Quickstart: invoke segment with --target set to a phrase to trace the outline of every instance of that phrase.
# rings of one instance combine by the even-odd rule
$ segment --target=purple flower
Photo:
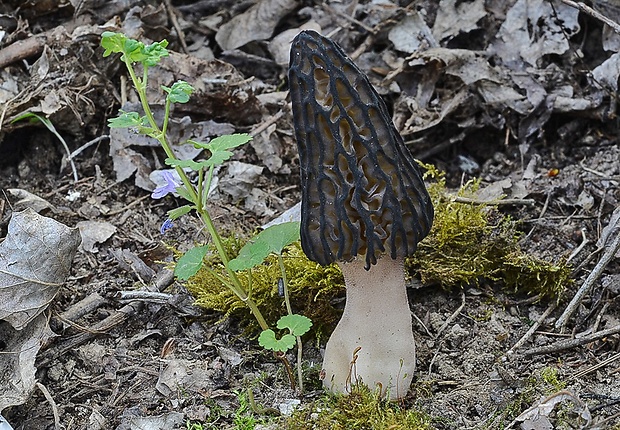
[[[160,228],[160,233],[163,235],[174,226],[173,221],[170,219],[166,219],[166,220],[162,225]]]
[[[159,186],[152,192],[151,197],[154,199],[160,199],[164,197],[170,193],[174,193],[179,185],[176,180],[171,170],[161,170],[160,173],[160,177],[165,180],[165,184]]]

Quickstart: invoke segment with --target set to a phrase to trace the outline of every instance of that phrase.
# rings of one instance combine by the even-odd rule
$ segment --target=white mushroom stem
[[[366,259],[358,258],[348,263],[338,263],[344,275],[346,290],[346,303],[342,317],[326,345],[323,367],[325,377],[323,383],[326,389],[336,392],[349,393],[353,385],[360,380],[372,389],[380,386],[383,395],[393,400],[404,397],[409,389],[415,368],[415,343],[413,335],[411,313],[406,292],[404,267],[402,261],[385,256],[379,259],[368,271],[364,269]]]

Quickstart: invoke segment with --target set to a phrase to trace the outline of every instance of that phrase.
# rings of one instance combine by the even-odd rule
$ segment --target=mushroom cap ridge
[[[367,271],[381,254],[388,254],[394,259],[407,257],[415,252],[417,245],[430,231],[434,214],[432,204],[416,162],[392,122],[385,104],[365,75],[345,54],[337,44],[309,29],[298,34],[292,43],[289,72],[289,81],[296,137],[300,158],[302,193],[301,241],[304,252],[312,260],[324,265],[339,261],[351,261],[358,255],[365,255]]]

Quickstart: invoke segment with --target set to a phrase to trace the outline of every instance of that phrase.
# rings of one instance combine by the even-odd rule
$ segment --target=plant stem
[[[277,254],[278,261],[281,271],[281,275],[283,282],[284,297],[287,310],[288,314],[292,316],[292,308],[290,302],[287,282],[286,271],[284,264],[283,258],[281,252]],[[300,336],[296,336],[297,346],[297,373],[298,381],[299,393],[303,393],[303,387],[302,360],[303,345]]]
[[[217,232],[208,212],[200,208],[199,212],[204,223],[218,252],[220,258],[233,284],[230,288],[250,309],[260,326],[262,330],[267,330],[269,327],[262,314],[253,300],[249,298],[238,278],[235,272],[229,268],[229,259],[223,246],[221,238]]]
[[[290,303],[289,295],[287,285],[286,269],[285,268],[283,258],[281,253],[278,253],[277,255],[279,266],[281,270],[281,276],[283,281],[284,289],[284,296],[286,308],[289,315],[292,315],[292,309]]]
[[[297,344],[297,374],[298,380],[299,394],[302,394],[304,390],[303,383],[302,359],[303,347],[302,341],[300,336],[296,336]]]
[[[276,358],[282,362],[284,366],[290,382],[292,389],[294,390],[296,389],[295,378],[294,378],[290,363],[286,357],[285,353],[281,353],[274,351],[273,353],[275,358]]]
[[[147,67],[144,65],[144,76],[142,82],[137,76],[130,61],[126,59],[125,63],[133,83],[137,91],[143,109],[151,127],[156,131],[155,137],[159,142],[168,157],[173,159],[177,159],[168,142],[165,135],[160,128],[155,119],[148,103],[146,92],[146,75]],[[188,191],[195,202],[196,200],[196,192],[189,179],[181,167],[175,165],[175,169],[179,175],[185,187]],[[125,52],[125,58],[129,57]],[[169,107],[167,110],[167,114],[169,114]]]
[[[255,302],[249,298],[238,278],[235,272],[229,268],[229,259],[223,246],[221,238],[217,232],[209,214],[202,204],[202,196],[198,195],[196,189],[191,182],[183,169],[179,166],[174,166],[190,196],[192,203],[197,204],[197,210],[200,215],[215,246],[221,260],[233,284],[227,286],[247,305],[263,330],[270,328]],[[143,64],[144,70],[142,81],[138,78],[130,61],[126,59],[125,63],[133,83],[138,93],[141,104],[150,125],[155,131],[155,138],[158,140],[168,157],[175,160],[177,159],[173,151],[166,138],[166,132],[170,110],[170,103],[168,97],[166,100],[165,117],[162,131],[156,121],[148,103],[146,92],[147,72],[147,66]],[[209,172],[207,186],[210,186],[213,169],[212,167]],[[129,57],[125,52],[125,58]],[[203,185],[200,183],[199,188]]]

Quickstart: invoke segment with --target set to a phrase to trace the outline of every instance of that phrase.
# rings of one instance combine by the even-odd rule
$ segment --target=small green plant
[[[273,327],[281,316],[288,313],[279,280],[282,276],[281,262],[285,265],[286,283],[292,308],[311,319],[313,323],[311,330],[313,336],[319,339],[331,332],[339,320],[341,311],[332,306],[335,299],[344,299],[345,292],[342,274],[337,265],[323,266],[309,260],[304,254],[299,242],[294,242],[283,251],[281,260],[273,253],[269,254],[264,263],[251,268],[251,280],[246,276],[239,276],[246,290],[251,291],[251,296],[261,309],[268,323]],[[241,320],[249,331],[261,330],[254,319],[249,317],[244,304],[229,289],[222,285],[216,276],[227,276],[226,272],[216,253],[209,253],[203,268],[187,282],[187,288],[196,298],[196,303],[205,308],[223,312],[225,317],[233,315]],[[245,241],[234,235],[222,237],[228,255],[238,255]]]
[[[294,347],[296,338],[301,336],[309,330],[312,324],[310,319],[302,315],[290,314],[280,318],[277,323],[277,328],[281,330],[289,329],[289,333],[283,335],[280,339],[276,338],[275,332],[271,329],[265,330],[259,335],[259,344],[269,350],[285,352]]]
[[[248,134],[237,134],[220,136],[206,143],[193,140],[184,142],[204,151],[209,156],[202,160],[184,160],[177,158],[167,137],[167,132],[172,104],[187,103],[194,89],[186,81],[176,81],[171,87],[161,86],[166,95],[163,120],[161,125],[156,121],[146,95],[149,68],[158,64],[162,58],[168,56],[167,41],[156,42],[149,45],[129,38],[120,33],[103,32],[101,43],[105,57],[115,53],[120,53],[140,100],[144,114],[122,111],[118,117],[109,119],[110,128],[131,128],[158,141],[166,154],[165,163],[174,170],[163,173],[166,184],[156,188],[151,197],[160,199],[169,193],[176,193],[189,203],[168,212],[168,218],[162,226],[162,234],[171,226],[173,221],[194,210],[198,213],[208,233],[226,273],[225,277],[206,266],[211,274],[249,308],[266,336],[262,345],[277,352],[284,352],[293,346],[286,334],[282,339],[269,339],[269,333],[273,334],[252,296],[251,284],[252,268],[262,263],[270,253],[275,253],[279,258],[289,319],[279,322],[279,328],[288,328],[292,337],[296,338],[301,352],[301,336],[312,326],[309,319],[292,313],[286,283],[286,273],[281,255],[285,246],[299,240],[299,223],[286,223],[273,226],[258,234],[239,254],[234,260],[230,260],[222,238],[215,227],[207,207],[210,189],[215,169],[233,155],[232,150],[252,140]],[[210,246],[204,245],[193,247],[178,259],[174,273],[179,279],[187,280],[193,276],[203,267]],[[239,271],[245,271],[249,280],[249,289],[245,288],[238,275]],[[186,171],[194,172],[198,178],[194,186]],[[138,77],[135,67],[138,63],[142,68],[142,74]],[[180,184],[176,180],[173,171],[179,176]],[[285,357],[279,356],[282,361],[287,364]]]
[[[249,242],[242,247],[237,257],[229,262],[229,267],[236,271],[247,271],[248,283],[252,286],[252,269],[262,264],[270,254],[276,254],[280,268],[282,292],[288,313],[277,321],[277,328],[283,330],[288,329],[289,333],[283,335],[279,340],[275,333],[272,329],[264,329],[259,337],[259,344],[265,348],[281,354],[285,353],[297,343],[298,347],[298,358],[297,362],[299,390],[303,392],[303,383],[301,362],[302,358],[302,345],[301,336],[308,332],[312,325],[312,321],[308,317],[293,313],[290,301],[287,280],[287,275],[282,254],[286,247],[300,240],[299,222],[291,222],[268,227],[262,231]]]
[[[188,430],[203,430],[205,429],[202,424],[195,422],[197,423],[194,423],[187,419],[185,429]]]
[[[28,120],[31,122],[35,122],[37,121],[41,123],[53,134],[54,134],[61,143],[67,153],[67,157],[72,169],[74,179],[74,183],[78,181],[78,176],[76,167],[73,161],[73,157],[77,154],[72,153],[69,148],[65,140],[56,129],[52,122],[47,118],[32,112],[24,112],[12,120],[11,123],[14,123],[23,120]]]
[[[540,370],[541,379],[547,384],[552,387],[552,391],[558,391],[562,390],[566,388],[566,382],[559,379],[558,369],[554,367],[545,367]]]
[[[233,422],[235,430],[252,430],[260,423],[254,415],[251,400],[246,390],[236,390],[232,392],[236,395],[239,402],[239,407],[235,411],[233,415]]]
[[[192,141],[185,142],[210,153],[206,161],[179,160],[174,153],[167,137],[171,106],[176,103],[187,103],[194,88],[185,81],[177,81],[170,87],[161,86],[166,95],[164,117],[161,126],[156,122],[147,98],[148,70],[159,63],[163,57],[168,56],[167,41],[155,42],[150,45],[128,38],[122,33],[103,32],[101,44],[105,50],[104,57],[114,53],[120,53],[140,100],[144,115],[134,112],[122,112],[119,116],[108,121],[111,128],[135,128],[140,133],[156,139],[164,150],[167,156],[165,163],[173,168],[179,176],[181,184],[176,183],[172,174],[165,177],[167,183],[154,191],[153,196],[161,198],[170,192],[175,192],[190,203],[168,212],[170,222],[162,226],[162,232],[174,220],[194,210],[199,214],[223,263],[227,269],[229,275],[226,284],[250,309],[263,329],[269,328],[259,309],[243,288],[234,271],[228,267],[229,258],[224,249],[221,238],[207,209],[209,189],[213,176],[214,168],[230,158],[233,154],[230,150],[246,143],[252,138],[245,133],[219,137],[207,143]],[[197,246],[188,251],[179,261],[175,269],[175,274],[180,278],[186,280],[197,272],[202,266],[207,250],[207,246]],[[198,178],[197,185],[192,184],[184,168],[197,172]],[[142,67],[142,76],[138,78],[134,66],[138,62]]]

